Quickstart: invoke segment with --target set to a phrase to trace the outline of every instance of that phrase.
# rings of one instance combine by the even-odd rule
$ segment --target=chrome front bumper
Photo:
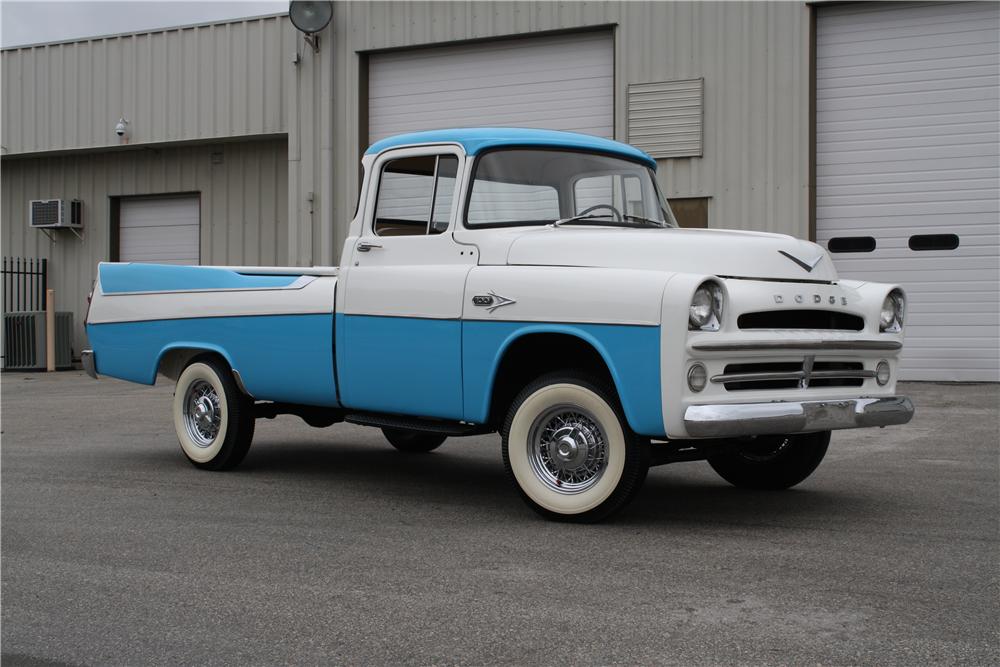
[[[905,424],[912,418],[914,411],[912,402],[906,396],[819,401],[700,405],[687,407],[684,416],[684,423],[689,436],[695,438],[721,438],[754,435],[777,435]]]
[[[93,350],[86,349],[81,352],[81,361],[83,368],[87,373],[90,376],[95,379],[99,379],[96,370],[96,364]]]

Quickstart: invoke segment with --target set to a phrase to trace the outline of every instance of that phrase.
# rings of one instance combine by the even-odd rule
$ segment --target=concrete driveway
[[[2,376],[2,664],[366,664],[431,663],[602,664],[998,664],[998,639],[998,386],[903,384],[919,410],[910,426],[836,434],[824,465],[799,488],[779,493],[736,491],[700,462],[654,468],[637,502],[613,523],[593,526],[547,524],[524,506],[504,475],[497,436],[453,440],[430,455],[403,455],[388,447],[378,431],[343,425],[316,431],[292,416],[258,423],[257,439],[243,467],[234,473],[204,473],[185,463],[175,439],[170,414],[171,384],[145,387],[65,373]]]

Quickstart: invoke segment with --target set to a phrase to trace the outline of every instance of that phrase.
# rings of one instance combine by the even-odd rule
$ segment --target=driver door
[[[457,205],[464,155],[456,148],[439,146],[402,149],[385,153],[372,168],[378,179],[373,200],[369,200],[362,232],[357,240],[346,275],[345,304],[338,326],[337,360],[342,404],[352,409],[461,420],[463,414],[461,360],[461,314],[466,276],[477,261],[472,248],[455,242],[452,232],[458,218]]]

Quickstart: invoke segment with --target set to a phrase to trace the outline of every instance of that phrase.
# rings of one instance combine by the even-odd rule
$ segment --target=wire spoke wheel
[[[608,441],[595,417],[587,411],[579,407],[570,405],[558,405],[544,412],[537,417],[531,427],[527,444],[529,461],[533,471],[548,488],[563,494],[575,494],[588,490],[598,482],[608,466]]]
[[[183,406],[184,423],[188,434],[195,445],[204,448],[211,446],[219,434],[222,418],[221,400],[213,385],[204,380],[197,380],[189,385],[186,391]]]
[[[539,377],[524,388],[513,400],[501,430],[502,450],[505,467],[528,506],[546,518],[559,521],[592,522],[603,520],[623,508],[636,494],[644,481],[649,464],[648,440],[638,436],[631,430],[620,408],[614,389],[602,381],[574,371],[556,371]]]

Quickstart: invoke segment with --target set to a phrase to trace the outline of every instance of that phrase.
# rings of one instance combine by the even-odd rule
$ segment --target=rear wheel
[[[179,376],[174,396],[173,413],[176,433],[183,452],[190,462],[197,467],[210,470],[225,470],[234,468],[241,463],[249,448],[254,434],[253,402],[238,389],[229,368],[218,359],[202,357],[189,364]]]
[[[414,453],[424,453],[432,451],[444,443],[448,436],[438,434],[397,428],[383,427],[382,431],[387,441],[399,451]]]
[[[649,465],[649,443],[633,433],[625,420],[614,392],[595,379],[566,373],[554,373],[540,378],[528,386],[515,398],[501,430],[503,459],[507,470],[528,505],[544,517],[557,521],[597,522],[621,510],[635,496],[645,479]]]
[[[784,436],[759,436],[752,445],[709,458],[708,462],[721,477],[735,486],[745,488],[777,490],[790,488],[803,481],[813,473],[825,456],[830,440],[830,431],[816,433]]]

